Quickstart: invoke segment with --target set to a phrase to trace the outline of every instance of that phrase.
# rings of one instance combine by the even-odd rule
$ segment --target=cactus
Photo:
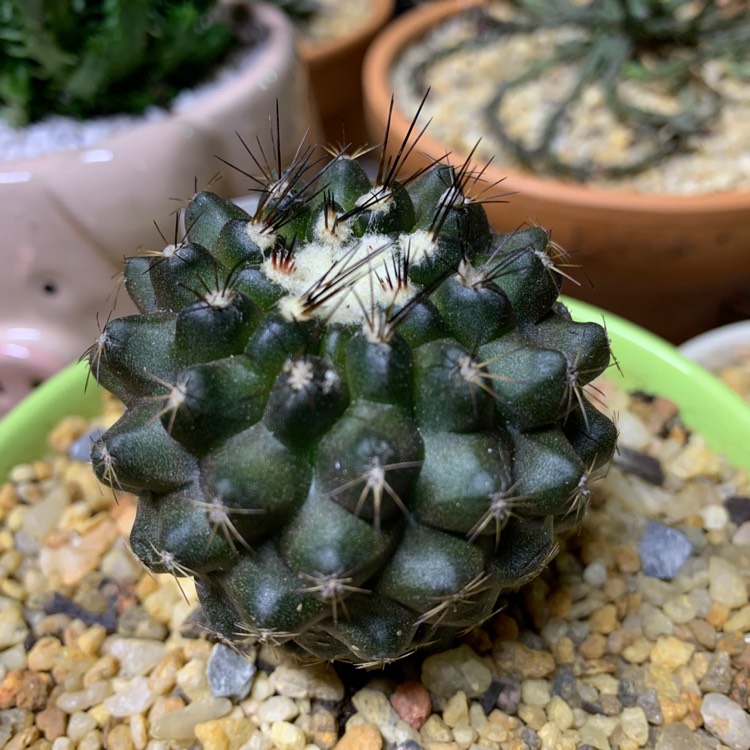
[[[589,482],[605,468],[614,448],[615,426],[589,402],[584,387],[611,364],[609,340],[600,324],[573,321],[559,298],[565,260],[545,229],[534,226],[499,235],[489,226],[482,201],[499,200],[471,164],[436,163],[402,179],[402,161],[418,140],[411,131],[395,159],[382,161],[372,182],[357,156],[341,149],[321,167],[314,148],[304,148],[286,171],[252,154],[264,175],[256,177],[259,201],[252,214],[208,191],[197,192],[184,209],[185,236],[162,250],[126,259],[123,284],[140,312],[109,321],[88,353],[92,376],[125,403],[125,415],[92,445],[92,466],[102,482],[140,496],[130,544],[151,571],[193,577],[210,628],[228,639],[283,644],[301,657],[379,665],[477,626],[494,613],[500,596],[536,576],[557,552],[556,534],[580,521],[590,498]]]
[[[480,130],[490,135],[523,167],[536,172],[584,181],[595,178],[617,178],[642,172],[677,153],[691,150],[720,120],[724,102],[737,97],[731,82],[747,82],[749,70],[750,10],[746,3],[711,0],[603,0],[596,2],[569,0],[512,0],[508,3],[484,3],[461,14],[469,27],[458,42],[443,44],[421,58],[411,82],[416,97],[429,86],[434,68],[469,50],[484,49],[500,40],[528,40],[527,59],[522,63],[516,60],[499,74],[498,85],[482,110]],[[578,143],[586,138],[576,134],[592,116],[591,101],[599,102],[594,111],[601,113],[591,128],[616,130],[627,146],[605,153]],[[531,130],[518,127],[516,112],[536,99],[528,91],[546,78],[555,97],[534,104],[538,124]]]
[[[226,10],[217,8],[214,0],[112,0],[50,1],[0,0],[0,116],[13,126],[20,127],[50,114],[82,118],[122,113],[141,113],[151,105],[166,106],[181,89],[191,87],[204,78],[226,55],[235,43]]]

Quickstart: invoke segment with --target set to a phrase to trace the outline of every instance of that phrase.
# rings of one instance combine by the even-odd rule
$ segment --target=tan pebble
[[[493,709],[487,717],[488,720],[478,729],[480,740],[486,740],[490,742],[504,743],[507,740],[510,733],[515,730],[518,724],[518,719],[509,716],[498,709]]]
[[[210,692],[210,688],[206,676],[206,660],[195,658],[189,661],[177,671],[176,678],[176,683],[185,693],[189,697],[194,700],[200,699]]]
[[[673,670],[685,665],[689,662],[690,658],[695,650],[695,645],[681,641],[673,636],[666,636],[658,639],[650,653],[651,661],[655,664]]]
[[[662,714],[664,718],[664,724],[670,724],[679,721],[688,714],[688,708],[682,700],[678,699],[672,699],[660,695],[658,698]]]
[[[455,727],[464,724],[468,724],[469,716],[468,704],[466,695],[463,691],[459,691],[448,699],[443,709],[443,720],[448,727]]]
[[[106,733],[105,747],[109,750],[135,750],[131,732],[129,727],[125,724],[116,724],[109,729]]]
[[[715,628],[706,621],[701,619],[696,619],[688,622],[688,627],[693,634],[694,638],[700,645],[709,650],[713,650],[717,640],[717,634]]]
[[[195,736],[203,744],[203,750],[233,750],[242,746],[247,742],[255,729],[255,724],[247,717],[226,717],[200,723],[195,726]]]
[[[88,714],[96,720],[98,727],[103,727],[107,725],[111,719],[112,715],[108,708],[103,704],[98,704],[93,706],[88,710]]]
[[[18,498],[14,485],[8,481],[0,485],[0,510],[7,511],[16,506]]]
[[[538,731],[538,735],[541,742],[541,750],[558,750],[560,744],[561,730],[554,722],[546,722]]]
[[[516,641],[520,634],[518,623],[514,619],[507,615],[501,613],[492,621],[493,628],[498,640],[503,642]]]
[[[35,481],[36,475],[33,465],[29,463],[21,463],[11,468],[8,474],[8,480],[16,484]]]
[[[568,618],[572,604],[572,600],[568,588],[558,588],[549,595],[547,602],[550,617],[556,617],[562,619]]]
[[[454,741],[448,742],[433,742],[427,743],[425,750],[461,750],[461,749],[458,743]]]
[[[172,650],[167,653],[151,672],[148,677],[148,684],[150,689],[158,695],[163,695],[169,692],[173,688],[176,683],[178,671],[185,665],[185,657],[182,650]]]
[[[101,731],[97,729],[89,732],[78,743],[77,750],[99,750],[103,747]]]
[[[136,750],[145,750],[147,744],[149,739],[148,734],[148,727],[147,722],[144,716],[140,714],[136,714],[129,718],[129,723],[133,744]]]
[[[713,602],[707,614],[706,619],[708,624],[717,629],[721,629],[724,625],[729,617],[730,609],[725,603]]]
[[[23,750],[30,747],[40,736],[40,730],[35,726],[30,726],[16,733],[4,746],[3,750]]]
[[[724,635],[717,641],[716,650],[725,651],[733,657],[738,657],[744,652],[747,645],[743,633],[733,632]]]
[[[36,460],[32,464],[37,481],[44,481],[50,479],[52,476],[52,469],[49,463],[43,460]]]
[[[148,712],[148,720],[151,724],[165,715],[181,709],[185,707],[185,701],[179,696],[172,695],[168,696],[159,696],[151,707]]]
[[[135,588],[135,593],[139,600],[143,601],[146,598],[151,594],[159,590],[159,584],[155,577],[149,574],[144,573],[142,577],[137,581]]]
[[[86,712],[81,711],[77,711],[69,715],[67,729],[67,736],[75,742],[81,740],[87,733],[96,728],[97,724],[96,720]]]
[[[566,664],[570,664],[574,663],[576,650],[573,641],[567,636],[562,636],[552,647],[552,651],[555,662],[560,665]]]
[[[641,563],[639,555],[635,547],[631,545],[623,544],[616,545],[613,551],[615,562],[620,572],[627,574],[633,574],[639,572],[641,567]]]
[[[432,707],[429,693],[422,683],[416,680],[408,680],[399,684],[390,698],[391,704],[399,717],[418,730],[423,724],[431,713]]]
[[[83,677],[83,683],[84,687],[89,687],[93,684],[101,680],[105,680],[113,677],[118,674],[119,668],[119,662],[112,655],[106,655],[97,659],[85,673]]]
[[[626,647],[633,642],[633,635],[629,630],[619,629],[614,631],[607,636],[606,653],[613,655],[620,655]]]
[[[452,733],[442,717],[436,714],[431,714],[426,720],[422,726],[420,731],[420,735],[425,742],[430,741],[449,741],[452,737]]]
[[[635,640],[632,644],[623,649],[622,655],[625,660],[632,664],[640,664],[646,661],[649,657],[653,644],[645,638],[641,637]]]
[[[750,605],[746,605],[730,616],[722,626],[723,631],[726,632],[740,631],[744,633],[750,631]]]
[[[54,705],[49,705],[35,715],[35,723],[46,739],[53,741],[65,734],[67,725],[68,718],[64,711]]]
[[[603,586],[603,590],[607,598],[613,602],[624,600],[628,591],[628,586],[624,579],[620,577],[612,577],[607,580]]]
[[[674,674],[672,670],[656,664],[648,664],[648,668],[645,675],[645,682],[647,686],[655,689],[658,695],[670,699],[676,699],[679,695],[679,690],[676,683]]]
[[[593,632],[588,634],[580,644],[579,649],[580,654],[586,659],[594,659],[601,658],[606,653],[607,641],[607,637],[601,633]]]
[[[50,432],[48,436],[48,443],[51,449],[57,453],[66,454],[72,442],[85,433],[88,429],[88,421],[84,418],[80,416],[68,416],[61,420]]]
[[[314,743],[322,750],[330,750],[336,744],[338,737],[338,723],[335,715],[332,711],[317,705],[312,711],[311,736]]]
[[[0,594],[10,599],[18,601],[22,601],[26,599],[28,593],[20,582],[13,579],[6,578],[0,582]]]
[[[306,743],[306,738],[304,733],[300,728],[289,722],[283,721],[277,721],[272,724],[269,734],[269,736],[275,746],[275,750],[304,750]],[[352,748],[369,747],[365,745],[353,745]],[[377,750],[382,747],[382,739],[381,744],[377,746]]]
[[[472,726],[467,724],[454,727],[453,732],[454,739],[458,745],[460,750],[463,748],[468,748],[477,737],[477,730]]]
[[[518,717],[529,726],[536,730],[540,729],[546,722],[546,716],[544,708],[540,706],[523,704],[522,702],[518,709]]]
[[[95,624],[86,629],[78,638],[75,645],[85,654],[90,655],[95,655],[98,651],[106,637],[106,629],[101,624]]]
[[[514,673],[523,678],[542,678],[552,673],[555,668],[554,659],[550,653],[531,648],[519,642],[509,642],[497,640],[493,652],[493,659],[500,674]]]
[[[572,710],[568,704],[559,696],[553,696],[546,707],[546,712],[549,719],[562,731],[568,730],[573,726],[574,718]]]
[[[605,605],[597,610],[589,617],[588,621],[589,625],[594,632],[607,635],[617,629],[619,625],[616,606],[610,603]]]

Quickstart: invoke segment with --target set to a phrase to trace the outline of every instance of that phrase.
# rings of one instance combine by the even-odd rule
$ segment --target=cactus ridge
[[[409,134],[393,159],[382,158],[372,182],[356,155],[341,147],[323,165],[315,149],[301,146],[291,166],[282,169],[275,130],[270,153],[246,148],[261,177],[250,178],[260,198],[253,214],[209,191],[197,191],[184,210],[185,236],[166,243],[164,250],[126,259],[123,280],[140,313],[108,320],[88,353],[91,375],[126,404],[124,415],[92,446],[92,464],[101,482],[140,496],[130,542],[136,555],[153,571],[193,576],[211,630],[230,640],[283,644],[301,657],[380,666],[420,648],[442,643],[484,621],[496,611],[499,597],[536,576],[557,552],[556,533],[578,522],[590,500],[590,484],[606,467],[617,437],[613,424],[588,400],[589,383],[610,365],[609,341],[601,325],[574,322],[558,299],[567,261],[544,230],[533,225],[500,235],[489,226],[481,201],[500,199],[468,161],[456,167],[441,161],[402,178],[403,162],[420,138]]]

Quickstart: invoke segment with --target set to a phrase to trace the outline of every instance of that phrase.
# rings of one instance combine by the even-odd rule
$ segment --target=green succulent
[[[584,181],[593,177],[615,178],[641,172],[677,152],[692,149],[696,137],[710,133],[725,100],[723,81],[750,77],[750,8],[747,3],[704,0],[511,0],[498,4],[486,3],[465,12],[463,17],[471,23],[473,29],[456,42],[435,50],[422,61],[412,82],[416,93],[428,88],[434,66],[472,49],[481,49],[496,41],[526,38],[535,46],[534,61],[505,76],[506,64],[498,67],[502,78],[483,111],[482,128],[492,135],[527,169]],[[604,158],[569,147],[570,131],[579,117],[586,118],[586,101],[593,88],[602,93],[601,105],[628,134],[628,147]],[[541,121],[537,133],[521,132],[514,122],[518,106],[512,97],[549,77],[548,91],[557,92],[551,101],[539,102],[537,108]],[[553,32],[543,43],[532,35],[541,31]],[[513,13],[496,13],[494,9],[515,9]]]
[[[220,18],[215,0],[0,0],[0,117],[18,128],[52,113],[80,118],[121,113],[140,113],[152,105],[166,106],[180,90],[191,87],[204,78],[235,44],[230,25]]]
[[[152,571],[193,576],[211,629],[227,638],[284,644],[300,656],[379,665],[477,626],[496,611],[498,597],[536,576],[557,552],[556,534],[579,521],[588,505],[591,478],[607,465],[617,435],[612,422],[588,401],[583,388],[611,364],[608,336],[599,324],[573,321],[559,298],[563,271],[548,232],[536,226],[501,235],[490,228],[482,202],[495,199],[468,162],[460,167],[439,163],[400,179],[405,143],[398,158],[381,164],[373,183],[355,154],[337,153],[320,169],[314,148],[303,149],[289,169],[265,165],[254,213],[204,190],[194,195],[184,211],[186,235],[160,251],[127,259],[123,282],[139,313],[109,321],[88,353],[92,375],[126,404],[125,414],[92,447],[92,464],[101,481],[140,496],[130,542],[136,554]]]

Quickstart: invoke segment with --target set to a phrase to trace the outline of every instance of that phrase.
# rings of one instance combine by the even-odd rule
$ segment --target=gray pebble
[[[750,520],[750,498],[739,496],[730,496],[725,500],[724,505],[729,514],[730,520],[738,526]]]
[[[255,666],[243,655],[223,644],[217,642],[212,649],[206,668],[206,674],[213,697],[232,697],[242,700],[249,694],[256,670]]]
[[[96,427],[91,430],[74,441],[70,446],[68,450],[68,456],[71,460],[85,463],[89,462],[92,444],[104,434],[105,430],[103,427]]]
[[[702,746],[692,730],[686,725],[682,723],[673,723],[666,726],[660,734],[656,744],[656,750],[702,750]]]
[[[724,651],[718,651],[713,657],[706,673],[698,685],[705,694],[711,692],[725,694],[729,693],[732,683],[732,673],[730,656],[728,652]]]
[[[650,688],[645,690],[638,696],[637,703],[643,710],[649,723],[655,725],[661,725],[665,722],[656,690]]]
[[[500,689],[496,698],[495,705],[502,711],[510,715],[515,715],[518,709],[521,698],[521,684],[519,680],[512,678],[507,678],[501,677],[498,681],[500,684]]]
[[[398,744],[395,750],[423,750],[422,746],[415,741],[410,739],[408,739]]]
[[[725,695],[717,693],[709,693],[704,696],[701,711],[706,729],[733,750],[750,750],[750,720],[746,712],[734,701]]]
[[[639,552],[642,564],[642,570],[645,575],[665,580],[669,580],[675,577],[685,561],[689,558],[693,551],[693,546],[683,533],[675,529],[653,522],[648,522],[639,546]]]

